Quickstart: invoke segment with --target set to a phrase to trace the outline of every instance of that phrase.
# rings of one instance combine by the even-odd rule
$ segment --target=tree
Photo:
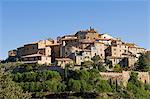
[[[106,70],[105,66],[103,64],[102,60],[99,55],[94,56],[91,60],[93,61],[93,68],[95,68],[102,72],[105,72]]]
[[[121,68],[119,64],[117,64],[116,66],[115,64],[114,71],[115,72],[121,72]]]
[[[78,73],[77,77],[76,78],[80,80],[83,80],[88,81],[90,76],[89,72],[86,70],[80,70]]]
[[[91,59],[94,63],[98,63],[101,59],[99,55],[97,55],[92,58]]]
[[[146,91],[143,85],[138,79],[138,73],[132,72],[131,71],[130,77],[128,81],[127,88],[129,91],[133,93],[133,97],[141,99],[142,98],[146,99],[150,93]]]
[[[68,87],[69,87],[71,91],[78,92],[80,92],[81,86],[80,80],[75,80],[71,78],[70,80],[69,78]]]
[[[96,89],[98,92],[111,92],[112,91],[111,87],[107,81],[105,80],[100,80],[97,82]]]
[[[135,67],[136,70],[141,71],[150,71],[150,51],[146,52],[145,54],[143,53],[141,54],[138,60],[138,62],[136,66]]]
[[[80,80],[81,86],[81,92],[91,92],[93,90],[93,86],[84,80]]]
[[[31,98],[31,95],[30,94],[26,92],[27,93],[23,93],[23,91],[19,85],[12,81],[12,80],[9,75],[6,75],[0,72],[0,98],[3,99],[18,99]]]
[[[57,87],[59,93],[60,92],[64,92],[66,88],[66,86],[64,82],[60,83],[59,83]]]
[[[27,71],[28,72],[33,70],[33,69],[32,65],[27,64],[25,67],[25,71]]]
[[[82,65],[82,68],[88,68],[92,67],[93,63],[94,62],[88,61],[84,61]]]
[[[98,69],[100,72],[104,72],[107,71],[104,65],[103,65],[99,63],[100,64],[97,64]]]
[[[52,92],[58,92],[57,88],[58,84],[59,83],[53,80],[52,81],[50,80],[46,81],[45,82],[45,83],[47,87],[47,91]]]
[[[139,73],[131,72],[130,77],[128,81],[129,82],[130,82],[137,86],[138,87],[142,86],[141,85],[141,83],[138,79],[138,74]]]

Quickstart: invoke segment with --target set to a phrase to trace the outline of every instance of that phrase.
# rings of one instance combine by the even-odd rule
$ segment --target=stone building
[[[46,64],[51,64],[51,48],[47,46],[53,45],[51,44],[54,44],[54,40],[40,40],[40,41],[28,44],[26,44],[22,47],[17,48],[17,54],[18,58],[20,58],[23,63],[31,63]]]
[[[21,57],[22,63],[35,64],[43,64],[50,65],[51,63],[51,57],[40,54],[33,54],[24,56]]]
[[[53,41],[45,40],[40,40],[40,41],[29,44],[26,44],[22,47],[17,48],[17,52],[18,56],[19,57],[27,55],[36,54],[41,50],[47,46],[53,44],[54,42]],[[46,52],[46,54],[47,54],[47,53]]]
[[[82,39],[93,40],[99,39],[101,35],[95,30],[94,29],[90,27],[90,29],[88,30],[84,30],[78,31],[75,35],[78,39]]]
[[[55,61],[57,66],[59,66],[64,69],[67,64],[73,64],[73,60],[69,58],[56,58]]]
[[[72,59],[75,63],[75,64],[79,66],[80,65],[85,61],[91,61],[91,58],[95,56],[95,55],[99,55],[102,60],[106,63],[109,62],[113,66],[117,64],[121,64],[120,65],[125,67],[129,66],[133,66],[138,59],[138,58],[140,55],[140,53],[144,53],[146,49],[142,48],[141,48],[132,43],[127,43],[122,41],[121,39],[115,38],[110,35],[106,33],[102,34],[99,34],[95,29],[91,28],[87,30],[82,30],[72,35],[67,35],[60,37],[57,38],[57,40],[50,39],[46,40],[40,40],[40,41],[28,44],[26,44],[23,46],[16,49],[18,50],[13,50],[8,52],[8,55],[11,56],[15,56],[15,54],[18,58],[22,59],[23,63],[25,61],[31,63],[36,60],[38,59],[38,61],[44,61],[42,62],[37,62],[40,63],[47,63],[45,64],[55,63],[55,61],[62,61],[58,58],[67,58]]]
[[[8,57],[16,57],[17,55],[17,50],[12,50],[8,51]]]

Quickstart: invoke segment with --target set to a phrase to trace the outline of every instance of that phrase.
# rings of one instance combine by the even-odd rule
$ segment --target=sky
[[[150,49],[150,10],[150,4],[149,0],[2,0],[0,3],[0,59],[4,59],[8,57],[7,52],[12,49],[22,46],[25,44],[44,39],[51,38],[55,39],[59,36],[61,36],[69,34],[73,34],[80,30],[84,30],[89,29],[90,26],[95,29],[100,33],[107,33],[115,37],[121,38],[123,41],[136,43],[138,45],[147,49]]]

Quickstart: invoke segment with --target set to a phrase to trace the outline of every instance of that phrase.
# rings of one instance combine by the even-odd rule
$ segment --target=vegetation
[[[120,65],[118,64],[114,66],[114,72],[121,72],[122,71]]]
[[[141,55],[139,58],[137,63],[135,67],[135,70],[140,71],[150,71],[150,51],[147,52],[142,54]]]
[[[138,77],[138,74],[133,72],[131,72],[130,79],[128,80],[127,89],[129,91],[133,94],[132,95],[131,97],[141,99],[145,98],[146,99],[149,97],[150,93],[149,89],[148,88],[149,85],[147,84],[143,84],[139,81],[137,77]]]
[[[138,77],[138,73],[131,72],[130,78],[126,87],[122,86],[116,81],[111,80],[106,80],[101,77],[99,73],[99,68],[97,67],[101,62],[97,61],[96,62],[97,58],[92,61],[91,67],[92,65],[96,66],[90,69],[91,68],[86,69],[76,70],[72,70],[69,64],[67,64],[66,68],[65,68],[63,73],[56,71],[49,70],[43,68],[48,68],[46,67],[47,66],[35,64],[37,65],[19,64],[18,62],[15,66],[15,64],[2,64],[1,66],[0,81],[0,98],[8,98],[8,97],[13,99],[22,98],[31,98],[31,94],[33,98],[40,98],[44,97],[48,98],[56,96],[58,96],[54,98],[64,97],[65,98],[73,97],[88,98],[119,98],[138,98],[142,99],[148,97],[150,94],[150,86],[149,84],[145,84],[139,81],[137,77]],[[119,65],[115,65],[114,71],[119,72],[121,70]]]
[[[102,60],[99,55],[97,55],[93,57],[92,58],[91,60],[93,61],[85,61],[82,65],[83,68],[92,68],[97,69],[102,72],[103,72],[107,71],[105,67],[103,62],[102,61]]]
[[[24,99],[31,98],[31,95],[27,92],[23,91],[21,87],[19,85],[13,81],[12,80],[9,75],[4,73],[0,72],[0,99]]]

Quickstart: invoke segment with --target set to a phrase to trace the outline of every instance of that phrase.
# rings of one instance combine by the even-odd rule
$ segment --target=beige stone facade
[[[35,54],[39,52],[39,49],[42,49],[49,45],[53,44],[53,41],[45,40],[41,40],[41,41],[29,44],[26,44],[22,47],[17,48],[18,52],[18,55],[19,57],[27,55]],[[45,54],[47,54],[46,52]]]
[[[117,64],[119,64],[123,66],[130,66],[128,67],[135,66],[133,65],[137,62],[139,55],[140,57],[140,53],[144,53],[145,51],[145,49],[139,47],[135,45],[136,44],[122,42],[121,40],[112,40],[111,45],[108,46],[110,47],[107,47],[105,51],[106,57],[107,59],[111,61],[113,66]]]
[[[98,32],[91,28],[88,30],[84,30],[78,31],[75,35],[78,39],[82,39],[93,40],[99,39],[101,35],[98,33],[96,33]]]
[[[142,48],[141,48],[136,45],[132,43],[127,43],[122,41],[121,39],[115,38],[110,35],[106,33],[102,34],[100,34],[94,29],[91,28],[87,30],[83,30],[79,31],[73,35],[66,35],[62,37],[58,37],[57,40],[47,39],[49,40],[40,40],[40,41],[28,44],[25,44],[24,46],[17,48],[16,52],[14,51],[13,50],[8,52],[9,57],[10,56],[15,56],[17,53],[17,57],[21,58],[29,55],[30,57],[33,55],[39,54],[43,57],[51,57],[47,60],[51,59],[51,61],[46,63],[55,63],[56,59],[61,58],[68,58],[72,59],[75,63],[76,65],[80,65],[85,61],[91,61],[91,58],[95,56],[95,55],[99,55],[102,60],[106,63],[107,60],[109,60],[113,66],[117,64],[119,64],[123,66],[134,66],[135,63],[140,55],[140,53],[144,53],[146,49]],[[43,59],[43,61],[46,61],[46,59]]]
[[[69,58],[57,58],[55,59],[57,66],[63,67],[61,68],[66,68],[64,67],[68,64],[73,64],[73,60]]]
[[[17,48],[17,54],[20,59],[21,57],[22,62],[25,63],[33,63],[46,64],[50,64],[51,62],[51,47],[48,47],[53,44],[54,44],[54,41],[52,40],[40,40],[40,41],[29,44],[27,44],[22,47]]]
[[[31,54],[33,55],[29,55],[23,56],[21,57],[22,63],[35,64],[35,63],[38,64],[43,64],[50,65],[51,63],[51,57],[45,56],[46,55],[36,54]]]

